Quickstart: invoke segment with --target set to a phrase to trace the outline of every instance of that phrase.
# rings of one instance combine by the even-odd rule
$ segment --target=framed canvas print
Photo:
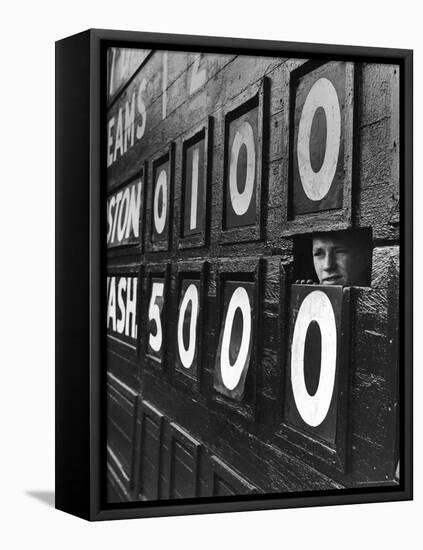
[[[400,500],[412,497],[412,51],[400,50],[92,30],[56,42],[56,308],[56,507],[90,520]]]

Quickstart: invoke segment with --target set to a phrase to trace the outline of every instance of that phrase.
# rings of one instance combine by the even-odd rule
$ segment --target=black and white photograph
[[[70,3],[24,0],[5,4],[2,14],[1,142],[2,146],[2,379],[0,404],[2,485],[0,547],[9,550],[180,550],[311,550],[399,550],[419,547],[423,506],[423,421],[421,332],[423,243],[422,131],[423,109],[422,33],[418,3],[320,0],[240,2],[74,0]]]
[[[401,322],[400,297],[402,265],[401,200],[401,71],[398,63],[355,59],[242,53],[125,47],[110,43],[103,53],[107,67],[102,134],[107,243],[105,313],[107,317],[104,395],[105,455],[106,504],[224,499],[251,495],[337,495],[349,490],[400,488],[403,471],[401,456]]]

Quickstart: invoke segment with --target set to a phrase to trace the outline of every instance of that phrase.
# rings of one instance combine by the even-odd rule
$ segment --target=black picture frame
[[[56,508],[89,520],[98,520],[282,508],[409,500],[413,497],[412,435],[413,431],[412,352],[412,267],[413,85],[413,51],[407,50],[191,36],[92,29],[57,42],[56,47],[56,384]],[[400,481],[396,487],[377,486],[358,488],[194,498],[107,504],[104,479],[106,464],[104,409],[107,405],[106,387],[104,330],[106,283],[105,276],[107,255],[104,234],[106,224],[104,175],[105,135],[105,49],[110,45],[128,47],[133,46],[190,52],[209,52],[239,55],[285,56],[296,58],[366,62],[393,63],[400,67],[400,196],[399,217],[401,257],[400,282],[399,365],[399,433]],[[275,228],[283,235],[282,220],[275,220]]]

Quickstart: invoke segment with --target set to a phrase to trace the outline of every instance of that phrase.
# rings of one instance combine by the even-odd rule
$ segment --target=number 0
[[[297,409],[303,420],[312,427],[318,427],[326,417],[331,403],[335,384],[337,349],[337,333],[335,315],[330,301],[325,293],[316,290],[306,296],[299,309],[295,323],[292,342],[291,361],[291,381],[294,398]],[[304,353],[307,331],[311,321],[316,321],[319,325],[322,337],[321,358],[316,358],[316,362],[320,359],[320,377],[317,392],[313,395],[309,394],[305,383],[304,366]]]
[[[310,90],[303,107],[299,123],[298,134],[297,153],[298,167],[302,185],[305,193],[310,200],[317,201],[323,199],[328,193],[335,175],[340,148],[341,128],[341,113],[338,96],[334,86],[327,78],[319,78]],[[310,137],[312,124],[315,113],[319,107],[324,109],[327,125],[326,148],[323,164],[317,173],[312,167],[310,157]]]
[[[198,290],[194,284],[190,284],[186,290],[182,300],[179,313],[177,339],[180,359],[183,366],[187,369],[191,367],[195,356],[197,323],[199,303]],[[183,336],[183,332],[184,320],[189,302],[191,302],[191,311],[189,328],[189,339],[188,348],[185,348]]]
[[[243,370],[248,366],[248,356],[252,332],[251,306],[248,294],[245,288],[240,286],[233,292],[228,306],[226,318],[224,324],[220,362],[222,380],[227,389],[232,390],[236,387],[241,378]],[[241,343],[237,358],[232,365],[230,361],[230,346],[232,335],[232,331],[235,315],[237,308],[241,312],[243,321]]]

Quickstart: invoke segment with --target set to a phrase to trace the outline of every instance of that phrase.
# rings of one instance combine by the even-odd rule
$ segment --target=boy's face
[[[313,246],[312,250],[314,267],[320,284],[329,285],[340,285],[345,286],[360,285],[363,268],[363,262],[360,256],[354,248],[344,239],[338,236],[317,236],[313,238]]]

